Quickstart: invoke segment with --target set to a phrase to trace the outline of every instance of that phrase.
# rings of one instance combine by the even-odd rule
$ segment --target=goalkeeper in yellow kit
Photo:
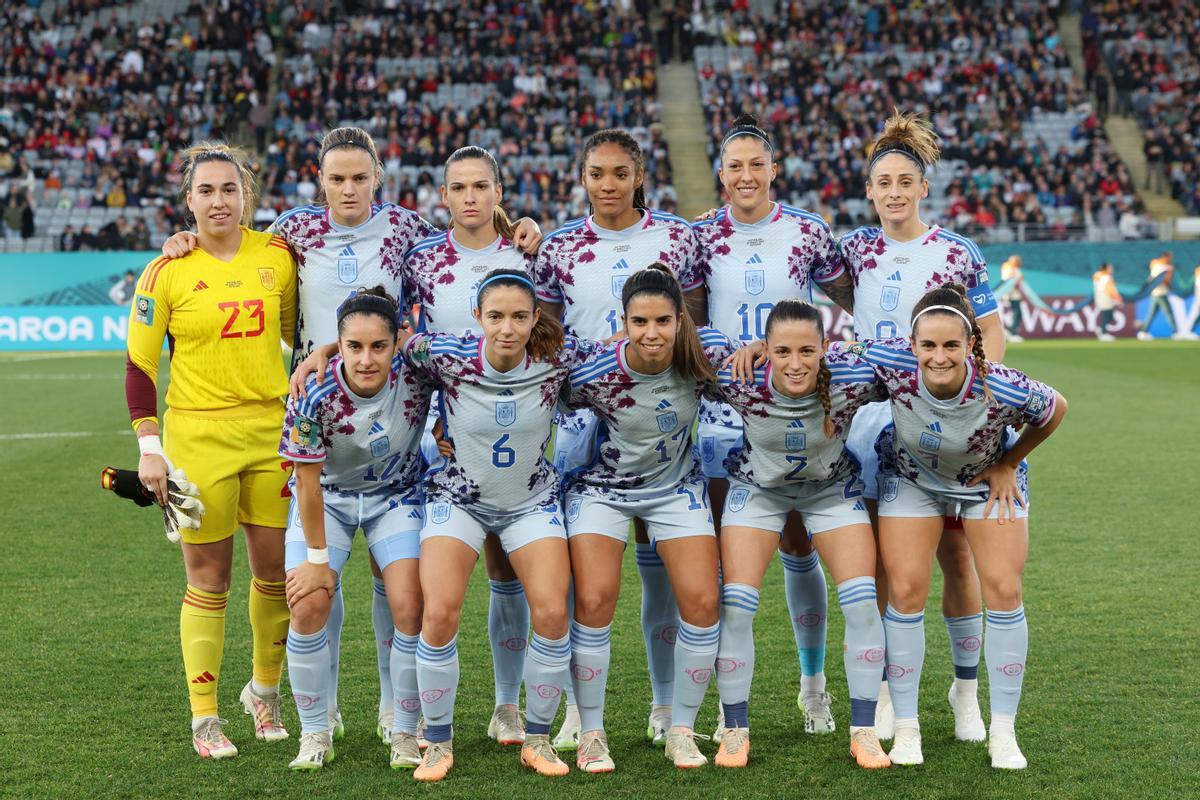
[[[243,708],[254,716],[256,737],[270,741],[285,739],[278,689],[289,617],[285,594],[284,537],[288,511],[291,464],[276,455],[288,386],[280,340],[290,345],[295,332],[297,285],[294,258],[281,238],[244,227],[256,201],[254,179],[241,152],[222,144],[203,143],[185,151],[181,188],[198,232],[198,248],[181,259],[159,258],[147,265],[137,285],[129,323],[126,397],[141,453],[137,479],[169,510],[169,483],[182,469],[195,485],[204,511],[198,527],[179,526],[187,580],[180,621],[183,658],[191,704],[194,749],[203,758],[223,758],[238,754],[217,714],[217,689],[223,650],[226,604],[230,588],[234,531],[244,528],[251,573],[249,612],[253,635],[253,677],[240,694]],[[171,373],[160,441],[155,385],[164,338],[169,342]]]

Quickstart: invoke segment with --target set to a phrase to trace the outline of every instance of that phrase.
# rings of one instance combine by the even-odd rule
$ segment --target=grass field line
[[[124,372],[114,372],[110,373],[12,373],[4,374],[0,380],[77,380],[116,379],[124,379]]]
[[[0,354],[0,361],[9,362],[28,362],[68,358],[86,358],[104,356],[124,355],[122,351],[62,351],[40,352],[16,355]]]
[[[113,435],[132,435],[132,430],[122,430],[118,431],[98,431],[51,432],[17,433],[0,434],[0,441],[25,440],[59,438],[76,438]]]

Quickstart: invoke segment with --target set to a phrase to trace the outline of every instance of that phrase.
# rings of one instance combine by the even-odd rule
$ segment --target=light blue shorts
[[[555,486],[540,497],[536,505],[520,512],[508,513],[490,513],[442,501],[428,502],[425,507],[425,523],[420,533],[421,542],[434,537],[443,536],[457,539],[465,543],[478,554],[482,548],[487,534],[494,533],[498,537],[505,552],[510,554],[528,544],[546,538],[567,538],[558,493]]]
[[[715,536],[705,480],[698,476],[660,494],[648,498],[626,499],[615,495],[609,497],[578,493],[569,493],[566,498],[567,536],[589,533],[602,534],[627,544],[631,520],[638,517],[645,522],[651,543],[693,536]]]
[[[350,554],[356,529],[361,528],[372,556],[381,570],[397,560],[418,558],[419,552],[419,533],[423,523],[421,487],[415,486],[402,495],[384,491],[354,494],[324,491],[323,496],[326,542],[330,550],[330,564],[339,574]],[[307,559],[307,549],[297,503],[294,497],[290,504],[288,524],[285,535],[285,570],[293,569]],[[340,558],[340,564],[335,564],[335,558]]]
[[[738,526],[782,533],[788,513],[798,511],[810,536],[856,524],[870,525],[870,519],[863,501],[863,484],[856,472],[847,478],[806,486],[771,488],[762,488],[731,477],[722,517],[722,526]]]
[[[880,517],[955,517],[974,520],[983,520],[986,505],[986,489],[982,499],[964,498],[922,487],[904,477],[891,475],[880,477],[881,494],[878,511]],[[1028,518],[1029,508],[1028,475],[1026,465],[1023,461],[1017,471],[1017,485],[1025,506],[1016,506],[1016,518]],[[987,519],[999,519],[999,503],[994,503]],[[1005,518],[1009,517],[1009,510],[1005,507]]]

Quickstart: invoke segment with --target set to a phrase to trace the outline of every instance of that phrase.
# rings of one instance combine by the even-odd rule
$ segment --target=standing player
[[[425,605],[417,656],[418,681],[429,746],[413,777],[421,781],[441,781],[453,766],[452,727],[459,673],[456,641],[467,584],[487,533],[496,533],[520,578],[529,602],[533,630],[524,674],[528,720],[520,761],[543,776],[563,776],[569,771],[550,743],[549,730],[569,673],[571,646],[568,634],[567,599],[570,569],[557,475],[544,456],[560,391],[569,369],[583,359],[576,339],[564,340],[560,324],[536,309],[533,283],[524,271],[496,270],[487,275],[478,288],[476,317],[483,330],[483,338],[420,334],[408,343],[405,356],[418,372],[441,385],[440,417],[453,452],[436,463],[426,477],[426,522],[421,534],[420,572]]]
[[[871,368],[848,352],[826,354],[828,344],[817,308],[796,300],[780,300],[764,320],[768,363],[743,384],[730,368],[718,373],[719,393],[745,421],[745,442],[732,452],[729,462],[731,476],[720,540],[723,579],[717,679],[726,727],[715,763],[725,767],[746,767],[750,743],[747,707],[756,658],[752,627],[764,573],[774,554],[787,515],[798,512],[837,585],[838,596],[845,620],[844,662],[851,699],[850,751],[862,768],[879,768],[891,765],[874,732],[875,708],[884,653],[884,634],[876,605],[874,543],[857,464],[845,449],[844,440],[855,412],[865,403],[883,396]]]
[[[279,452],[295,464],[294,508],[287,534],[286,555],[291,622],[287,643],[289,672],[302,726],[300,751],[290,768],[302,770],[319,769],[334,758],[328,701],[332,688],[327,626],[332,595],[349,555],[356,529],[362,528],[374,562],[382,571],[393,619],[390,673],[395,696],[391,767],[414,769],[421,760],[416,735],[418,701],[415,654],[421,619],[421,595],[417,565],[422,514],[420,436],[429,403],[430,386],[418,380],[399,355],[398,331],[400,310],[380,286],[351,295],[338,310],[340,356],[330,363],[333,379],[319,386],[314,376],[303,399],[290,401]]]
[[[249,609],[253,638],[253,676],[240,695],[246,712],[254,716],[256,737],[270,741],[288,738],[280,717],[279,683],[289,616],[285,597],[283,535],[287,517],[291,464],[276,454],[287,382],[281,344],[293,339],[296,302],[295,262],[280,238],[245,227],[255,203],[255,184],[244,154],[225,145],[203,142],[183,152],[182,186],[189,214],[195,217],[198,248],[183,258],[155,258],[139,279],[129,322],[126,398],[141,452],[139,480],[165,504],[168,474],[173,464],[187,471],[207,512],[199,528],[184,530],[182,548],[187,580],[180,621],[184,668],[191,701],[194,749],[204,759],[236,756],[218,715],[217,696],[231,577],[234,532],[240,524],[245,532],[251,579]],[[156,381],[164,337],[170,342],[171,372],[161,441],[157,414]]]
[[[529,257],[513,245],[513,227],[501,205],[502,191],[499,166],[492,155],[483,148],[470,146],[457,149],[446,162],[441,190],[442,199],[452,215],[450,229],[422,240],[405,257],[406,295],[420,305],[421,330],[458,336],[468,333],[479,337],[482,333],[476,313],[476,292],[485,275],[496,268],[528,272]],[[503,745],[523,743],[524,732],[518,708],[530,620],[523,588],[495,534],[487,535],[484,545],[485,563],[490,581],[488,628],[492,651],[495,688],[494,711],[488,727],[488,735]],[[427,461],[434,463],[438,456],[432,435],[424,443]]]
[[[674,645],[674,694],[664,752],[680,768],[695,768],[707,763],[694,742],[694,721],[712,673],[719,637],[717,602],[717,547],[705,483],[694,458],[690,432],[702,392],[715,376],[715,367],[732,352],[728,339],[713,329],[696,330],[686,306],[679,283],[664,264],[655,264],[632,275],[622,288],[622,325],[629,339],[608,344],[571,372],[569,406],[592,408],[601,420],[596,459],[567,478],[565,501],[575,589],[575,612],[571,638],[575,693],[583,723],[576,764],[586,772],[611,772],[614,768],[603,726],[605,692],[610,664],[610,630],[620,587],[621,563],[631,520],[640,518],[665,566],[681,617]]]
[[[810,299],[813,281],[848,311],[853,312],[853,284],[826,223],[817,214],[771,201],[770,191],[776,172],[771,141],[751,114],[738,116],[722,143],[719,177],[731,202],[711,217],[694,223],[699,245],[699,273],[707,289],[707,305],[710,323],[737,344],[763,340],[766,320],[776,300],[790,297]],[[796,700],[805,716],[805,731],[825,734],[835,729],[824,674],[827,591],[825,577],[811,543],[796,516],[792,514],[786,543],[781,544],[787,602],[801,667],[801,688]],[[705,399],[701,409],[698,436],[702,467],[708,480],[718,529],[726,492],[726,458],[742,444],[742,418],[726,404]]]
[[[331,130],[323,137],[318,156],[321,203],[287,210],[273,222],[270,229],[284,239],[296,255],[299,284],[299,312],[293,365],[310,354],[318,345],[337,341],[338,333],[334,326],[338,305],[358,285],[381,285],[406,308],[412,300],[404,295],[404,256],[414,245],[437,230],[413,211],[391,203],[375,203],[384,171],[372,137],[360,127],[343,127]],[[377,732],[387,742],[393,704],[390,674],[392,617],[378,565],[372,564],[374,579],[372,614],[380,679],[380,695]],[[340,582],[334,597],[327,629],[330,643],[332,679],[330,706],[335,739],[344,735],[344,727],[336,696],[340,658],[340,635],[345,614]],[[513,234],[516,243],[534,253],[540,241],[540,232],[534,221],[522,218]],[[195,234],[184,232],[175,234],[163,247],[164,255],[180,256],[195,246]]]
[[[688,223],[673,215],[646,209],[643,189],[644,159],[639,145],[627,132],[610,129],[597,132],[587,139],[581,157],[581,180],[588,194],[593,214],[572,221],[547,236],[534,267],[541,311],[562,321],[568,335],[605,341],[622,335],[622,288],[631,275],[655,262],[667,265],[680,281],[693,313],[703,320],[704,290],[696,269],[697,241]],[[636,532],[637,563],[643,589],[641,615],[652,693],[647,737],[661,747],[669,727],[675,669],[672,661],[679,616],[665,566],[640,526]],[[593,461],[597,426],[596,416],[585,410],[566,416],[557,427],[554,462],[563,476]],[[559,749],[572,748],[579,739],[579,714],[576,706],[568,706],[566,719],[554,742]]]
[[[1001,283],[1013,282],[1011,286],[1001,299],[1008,304],[1010,312],[1010,320],[1006,330],[1008,341],[1019,343],[1025,341],[1019,333],[1022,317],[1021,301],[1024,279],[1022,267],[1022,258],[1018,255],[1012,255],[1001,264]]]
[[[965,284],[982,332],[982,346],[992,360],[1002,360],[1005,342],[997,306],[989,287],[986,264],[977,246],[968,239],[922,221],[920,214],[920,201],[929,194],[925,172],[937,162],[940,153],[937,135],[915,115],[897,114],[888,119],[873,145],[867,171],[866,194],[880,216],[881,228],[863,227],[844,236],[838,244],[855,283],[854,322],[858,339],[886,338],[909,335],[911,308],[929,290],[950,280]],[[978,646],[983,630],[979,584],[960,525],[951,522],[937,552],[944,576],[943,611],[951,643],[955,677],[949,696],[955,719],[955,737],[965,741],[983,741],[985,733],[977,697]],[[878,463],[875,442],[892,417],[887,402],[867,405],[857,413],[847,444],[861,465],[868,507],[873,509],[879,498]],[[894,724],[886,681],[881,688],[876,727],[880,739],[892,738]],[[876,577],[881,613],[888,597],[887,578],[878,561]]]
[[[896,712],[895,742],[889,757],[896,764],[923,764],[917,698],[924,655],[924,609],[931,577],[933,554],[938,549],[946,513],[960,517],[980,575],[987,612],[987,632],[983,643],[992,712],[987,744],[993,768],[1022,769],[1027,763],[1017,744],[1014,726],[1027,659],[1028,631],[1022,601],[1021,577],[1028,551],[1028,485],[1024,458],[1056,429],[1067,412],[1066,402],[1057,392],[1017,371],[987,360],[967,289],[957,283],[927,293],[916,305],[911,320],[912,337],[857,346],[888,390],[894,421],[894,446],[887,448],[879,510],[880,547],[891,586],[884,621],[887,643],[887,670]],[[1026,426],[1011,448],[1005,446],[1006,426]]]
[[[1138,340],[1151,340],[1155,337],[1148,331],[1159,311],[1163,314],[1173,333],[1173,338],[1180,338],[1173,312],[1169,300],[1174,272],[1173,255],[1171,251],[1164,251],[1159,257],[1151,260],[1149,264],[1149,278],[1153,280],[1161,275],[1165,275],[1162,282],[1152,290],[1146,317],[1137,333]]]

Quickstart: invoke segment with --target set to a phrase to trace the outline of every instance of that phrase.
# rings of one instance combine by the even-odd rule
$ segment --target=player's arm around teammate
[[[870,366],[846,353],[825,354],[829,345],[817,308],[798,300],[782,300],[774,306],[765,323],[768,362],[748,383],[738,382],[728,368],[718,374],[719,393],[745,421],[745,443],[731,458],[730,484],[720,538],[722,574],[721,633],[716,675],[726,726],[716,760],[718,766],[745,767],[749,751],[748,701],[756,657],[752,629],[762,580],[789,514],[799,512],[816,549],[835,580],[845,621],[844,659],[852,706],[850,750],[861,767],[876,768],[891,764],[874,733],[874,715],[884,654],[884,634],[875,603],[875,544],[864,502],[858,466],[843,444],[851,420],[859,407],[884,396]]]
[[[196,485],[207,512],[199,529],[184,531],[182,545],[187,581],[180,622],[184,666],[192,707],[194,748],[201,757],[221,758],[237,755],[217,714],[217,687],[222,657],[226,606],[230,587],[234,530],[240,525],[245,532],[252,578],[249,605],[254,646],[253,675],[240,696],[246,711],[254,716],[256,737],[272,741],[288,737],[281,721],[278,689],[288,617],[284,588],[283,541],[291,464],[276,454],[286,383],[281,344],[293,340],[296,309],[295,265],[286,244],[276,237],[243,227],[254,205],[255,185],[244,154],[222,144],[203,143],[184,152],[183,189],[189,213],[195,217],[199,247],[183,259],[155,259],[142,274],[130,315],[126,396],[140,448],[139,479],[163,500],[168,462],[185,470]],[[171,376],[160,444],[155,383],[164,336],[171,343]]]
[[[896,740],[890,755],[894,763],[913,764],[923,762],[917,712],[917,696],[924,653],[923,613],[944,515],[959,515],[978,570],[986,611],[984,662],[988,670],[991,710],[988,746],[993,767],[1019,769],[1027,764],[1016,742],[1014,724],[1029,645],[1020,582],[1028,550],[1028,493],[1024,458],[1056,429],[1067,412],[1066,401],[1055,391],[1017,371],[986,360],[977,323],[963,286],[951,284],[927,293],[914,307],[911,341],[897,339],[869,344],[862,352],[890,393],[894,424],[894,440],[883,473],[879,513],[881,553],[892,587],[884,622],[887,640],[887,672],[896,714]],[[1005,448],[1006,426],[1026,425],[1018,441]]]
[[[527,729],[519,760],[541,775],[560,776],[569,771],[550,744],[549,729],[567,678],[571,651],[568,633],[567,598],[570,569],[556,472],[543,456],[560,391],[569,369],[582,359],[578,341],[564,338],[560,324],[536,310],[532,280],[521,270],[496,270],[486,276],[477,289],[477,318],[483,338],[418,333],[406,346],[406,359],[441,388],[440,414],[453,451],[432,466],[426,479],[426,520],[421,535],[420,575],[424,596],[422,631],[417,650],[418,679],[429,747],[413,777],[421,781],[441,781],[453,766],[452,727],[459,672],[456,640],[467,583],[487,534],[496,533],[521,581],[528,601],[533,630],[525,663]]]
[[[697,331],[687,311],[679,283],[665,265],[657,264],[633,274],[622,288],[623,324],[629,338],[609,345],[571,372],[570,406],[593,408],[603,423],[598,459],[570,477],[566,486],[567,520],[575,585],[575,616],[572,628],[574,687],[583,726],[576,763],[585,772],[613,771],[603,724],[605,691],[610,661],[610,630],[619,590],[622,557],[631,519],[641,519],[665,567],[679,608],[680,624],[674,647],[674,689],[671,724],[666,737],[666,755],[680,768],[700,767],[707,762],[694,743],[693,724],[712,672],[719,633],[717,602],[717,546],[703,478],[693,457],[689,434],[702,390],[715,376],[714,366],[730,354],[729,341],[716,330]]]
[[[390,735],[392,768],[414,768],[420,760],[416,729],[419,705],[415,669],[415,655],[422,608],[417,562],[422,503],[419,440],[432,386],[419,379],[399,354],[399,307],[381,286],[351,294],[338,309],[339,357],[331,361],[332,380],[319,387],[313,378],[305,398],[290,400],[279,453],[295,462],[295,501],[287,533],[287,589],[292,617],[288,638],[289,673],[303,729],[298,757],[289,766],[301,770],[318,769],[333,760],[332,658],[327,628],[333,598],[357,528],[362,527],[373,561],[381,571],[392,624],[389,666],[392,726]]]

